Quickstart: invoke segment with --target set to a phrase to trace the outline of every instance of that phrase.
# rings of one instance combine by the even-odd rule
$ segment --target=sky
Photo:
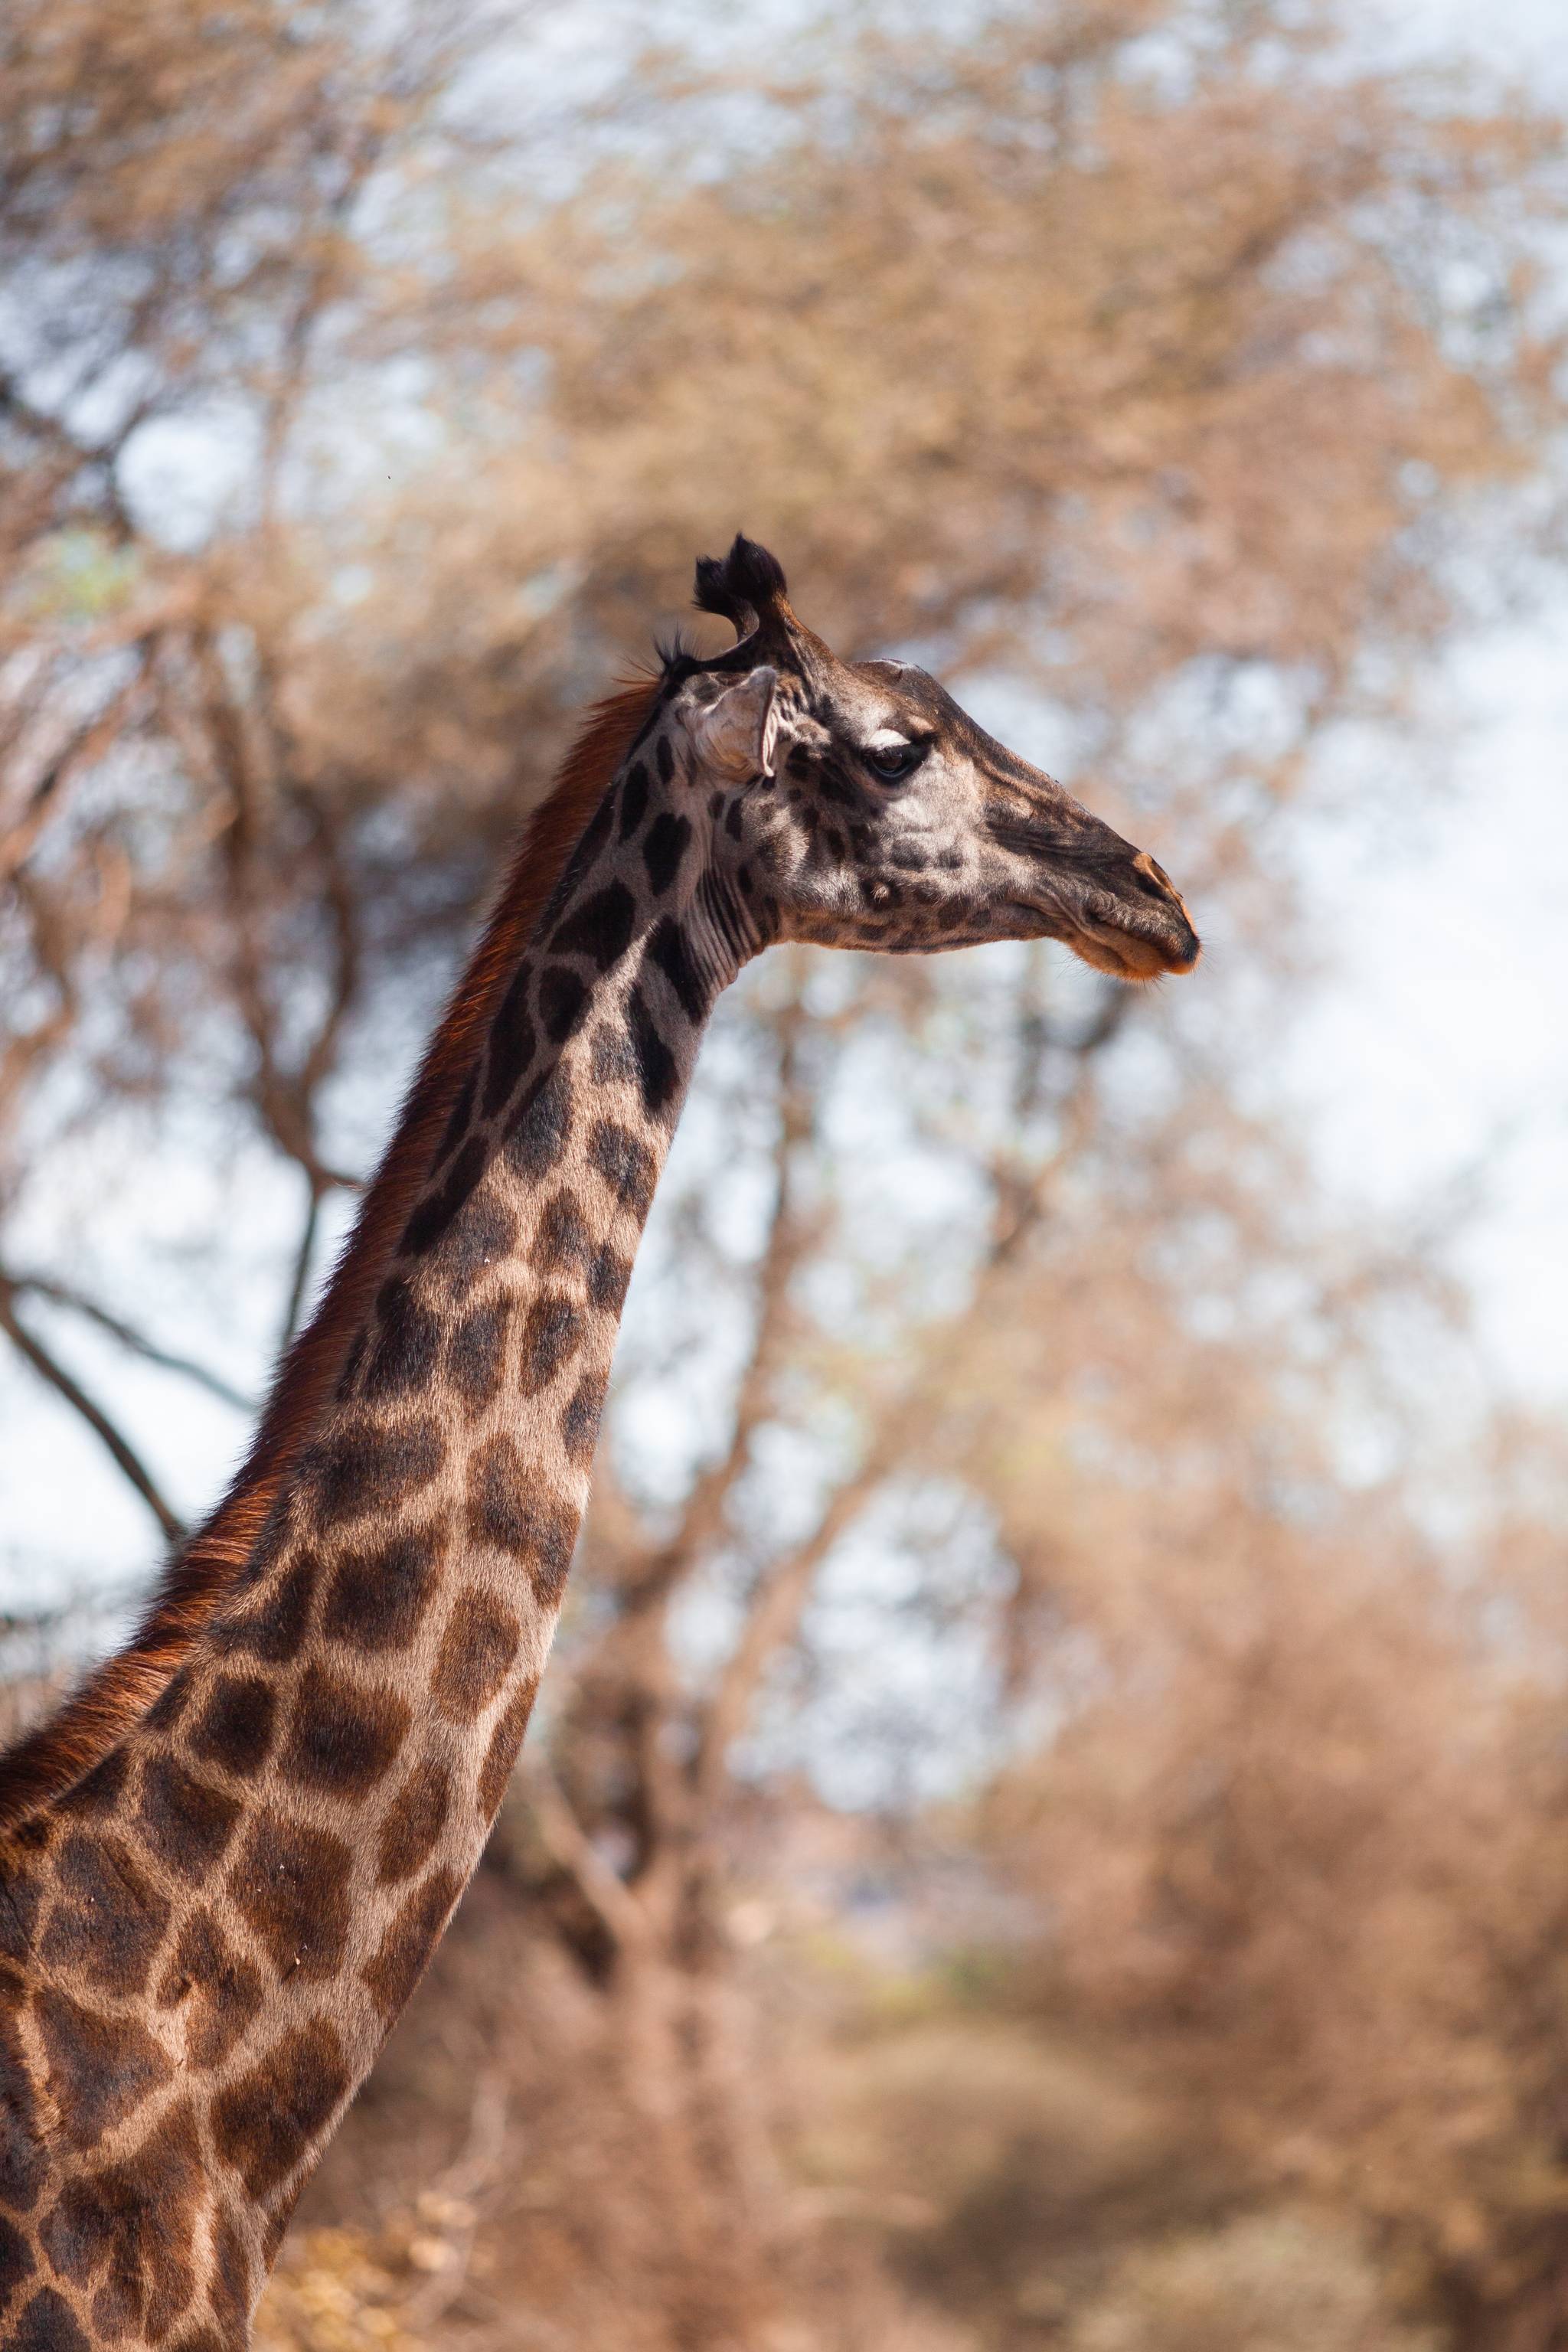
[[[1459,1229],[1445,1245],[1473,1289],[1479,1340],[1494,1386],[1554,1412],[1568,1405],[1568,982],[1563,965],[1568,834],[1568,593],[1550,607],[1456,648],[1431,682],[1447,723],[1436,814],[1425,780],[1363,824],[1353,815],[1313,835],[1307,868],[1322,961],[1276,1074],[1282,1108],[1302,1109],[1323,1176],[1347,1205],[1404,1236]],[[152,1559],[148,1520],[89,1440],[12,1360],[0,1360],[0,1605],[34,1606],[73,1589],[116,1584]],[[203,1189],[216,1184],[260,1271],[280,1247],[289,1206],[260,1166],[242,1157],[223,1171],[139,1166],[129,1150],[122,1212],[141,1235],[163,1328],[208,1328],[212,1304],[180,1258],[181,1235],[212,1213]],[[1404,58],[1471,56],[1483,66],[1568,89],[1568,0],[1375,0],[1358,19],[1369,48]],[[244,1419],[222,1406],[133,1374],[111,1348],[70,1327],[70,1361],[122,1402],[182,1507],[195,1514],[213,1498],[245,1435]],[[249,1379],[268,1346],[261,1306],[234,1300],[231,1370]],[[47,1255],[77,1230],[75,1202],[64,1196],[51,1204]],[[136,1287],[112,1276],[97,1286],[134,1302]],[[83,1238],[79,1276],[90,1289],[92,1244]]]
[[[1479,1338],[1499,1382],[1552,1412],[1568,1406],[1568,593],[1535,615],[1457,648],[1434,683],[1456,722],[1447,793],[1436,820],[1426,794],[1406,828],[1397,817],[1316,844],[1313,876],[1330,977],[1296,1037],[1288,1079],[1310,1109],[1321,1164],[1336,1189],[1418,1233],[1466,1201],[1472,1213],[1454,1255],[1474,1297]],[[1355,12],[1369,49],[1392,58],[1466,59],[1559,100],[1568,89],[1568,8],[1563,0],[1372,0]]]
[[[1568,590],[1542,613],[1456,650],[1438,683],[1459,727],[1442,813],[1321,845],[1315,878],[1331,978],[1296,1043],[1290,1076],[1311,1107],[1322,1169],[1346,1194],[1418,1229],[1458,1199],[1475,1202],[1469,1227],[1455,1252],[1476,1300],[1479,1332],[1500,1381],[1550,1409],[1568,1407]],[[1375,0],[1358,14],[1369,48],[1394,58],[1466,58],[1557,100],[1568,91],[1568,6],[1563,0]]]
[[[1446,1228],[1465,1215],[1453,1255],[1474,1298],[1479,1336],[1498,1383],[1550,1410],[1568,1405],[1568,597],[1529,624],[1495,633],[1458,652],[1443,682],[1461,726],[1449,780],[1404,824],[1397,807],[1369,826],[1319,835],[1309,861],[1325,966],[1289,1055],[1286,1087],[1307,1109],[1319,1162],[1333,1191],[1409,1234]]]

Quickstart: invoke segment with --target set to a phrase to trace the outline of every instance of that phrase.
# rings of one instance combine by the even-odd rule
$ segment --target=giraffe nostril
[[[1177,894],[1163,868],[1146,853],[1141,853],[1133,859],[1131,872],[1136,886],[1146,897],[1165,901],[1176,899]]]

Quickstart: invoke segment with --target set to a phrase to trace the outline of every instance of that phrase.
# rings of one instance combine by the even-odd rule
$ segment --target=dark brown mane
[[[595,706],[522,835],[495,907],[414,1079],[395,1132],[321,1304],[285,1357],[247,1457],[216,1511],[174,1561],[140,1630],[125,1648],[97,1668],[58,1714],[0,1757],[0,1831],[15,1823],[78,1781],[153,1705],[246,1563],[283,1477],[318,1422],[431,1165],[456,1098],[504,986],[569,856],[647,714],[654,688],[641,684],[620,690]]]

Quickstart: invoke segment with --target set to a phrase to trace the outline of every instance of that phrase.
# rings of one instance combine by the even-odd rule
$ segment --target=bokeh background
[[[590,1517],[540,1718],[473,1892],[301,2211],[259,2323],[267,2352],[1551,2352],[1568,2344],[1568,1023],[1563,1022],[1568,737],[1568,28],[1552,0],[955,0],[721,8],[695,0],[9,0],[0,36],[0,1707],[14,1729],[117,1635],[171,1538],[219,1491],[279,1342],[308,1307],[509,836],[590,700],[681,607],[693,558],[743,527],[780,553],[803,614],[847,656],[913,656],[1173,872],[1209,943],[1193,979],[1131,994],[1040,946],[911,963],[775,951],[721,1008],[634,1286]]]

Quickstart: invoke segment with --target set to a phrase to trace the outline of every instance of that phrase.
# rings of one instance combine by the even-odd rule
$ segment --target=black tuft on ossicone
[[[654,646],[661,674],[667,678],[678,670],[687,675],[694,665],[693,648],[687,641],[682,626],[678,624],[670,631],[656,633]]]
[[[752,633],[766,611],[784,598],[787,583],[782,567],[769,551],[738,533],[724,559],[699,558],[696,567],[694,602],[699,608],[729,619],[741,637]]]

